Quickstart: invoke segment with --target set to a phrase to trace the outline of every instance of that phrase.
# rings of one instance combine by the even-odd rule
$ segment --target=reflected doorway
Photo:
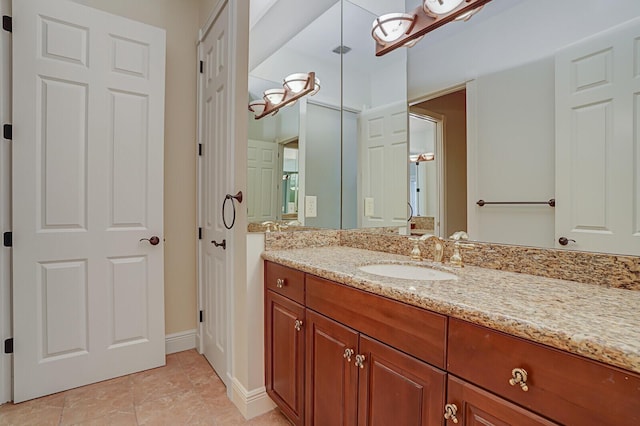
[[[409,107],[410,117],[435,123],[434,165],[437,170],[434,171],[436,188],[431,190],[437,193],[437,200],[438,208],[429,210],[425,205],[425,212],[432,212],[434,216],[434,234],[443,237],[448,237],[458,230],[467,230],[467,124],[466,115],[466,90],[465,88],[415,103]],[[420,197],[424,200],[429,200],[428,174],[423,185],[417,179],[415,184],[420,186]],[[418,171],[428,161],[417,166]],[[426,187],[424,195],[421,186]],[[413,149],[413,139],[410,147]],[[412,189],[410,181],[410,195]]]

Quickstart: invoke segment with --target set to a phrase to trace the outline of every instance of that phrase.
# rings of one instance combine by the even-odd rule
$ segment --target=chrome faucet
[[[450,259],[451,265],[457,267],[464,267],[463,259],[460,250],[462,248],[471,248],[476,247],[472,244],[460,242],[468,240],[468,234],[464,231],[456,231],[449,237],[454,240],[454,250],[453,254]]]

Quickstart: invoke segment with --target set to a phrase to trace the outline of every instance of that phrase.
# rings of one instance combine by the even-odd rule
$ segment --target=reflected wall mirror
[[[344,228],[391,226],[406,226],[407,212],[407,142],[406,51],[402,50],[378,59],[370,36],[372,23],[380,9],[392,6],[404,8],[404,2],[376,2],[360,0],[320,1],[296,14],[289,28],[276,18],[287,0],[266,3],[252,0],[249,84],[249,100],[259,99],[265,90],[282,85],[282,78],[294,72],[314,72],[321,83],[321,89],[316,95],[303,97],[293,107],[284,107],[275,115],[256,120],[248,113],[249,126],[248,157],[248,217],[251,222],[278,221],[295,222],[311,228]],[[297,143],[296,191],[290,191],[292,174],[286,170],[285,146],[293,141]],[[282,35],[274,35],[275,21]],[[282,39],[268,46],[265,40]]]

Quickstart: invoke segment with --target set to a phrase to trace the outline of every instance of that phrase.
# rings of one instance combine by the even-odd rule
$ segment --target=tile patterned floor
[[[154,425],[212,425],[290,426],[290,424],[283,415],[276,410],[247,421],[226,396],[226,388],[205,359],[194,350],[168,355],[166,366],[67,391],[19,404],[5,404],[0,407],[0,425],[38,425],[88,425],[92,426],[115,425],[119,426]]]

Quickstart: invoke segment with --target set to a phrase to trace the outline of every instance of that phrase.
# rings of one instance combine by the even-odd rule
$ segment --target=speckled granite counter
[[[359,266],[375,263],[416,263],[404,256],[340,246],[329,246],[287,250],[273,250],[262,253],[265,259],[347,285],[478,324],[640,373],[640,292],[610,288],[600,286],[469,266],[461,269],[444,267],[426,261],[421,264],[456,273],[458,280],[435,281],[418,281],[383,277],[360,271]]]

